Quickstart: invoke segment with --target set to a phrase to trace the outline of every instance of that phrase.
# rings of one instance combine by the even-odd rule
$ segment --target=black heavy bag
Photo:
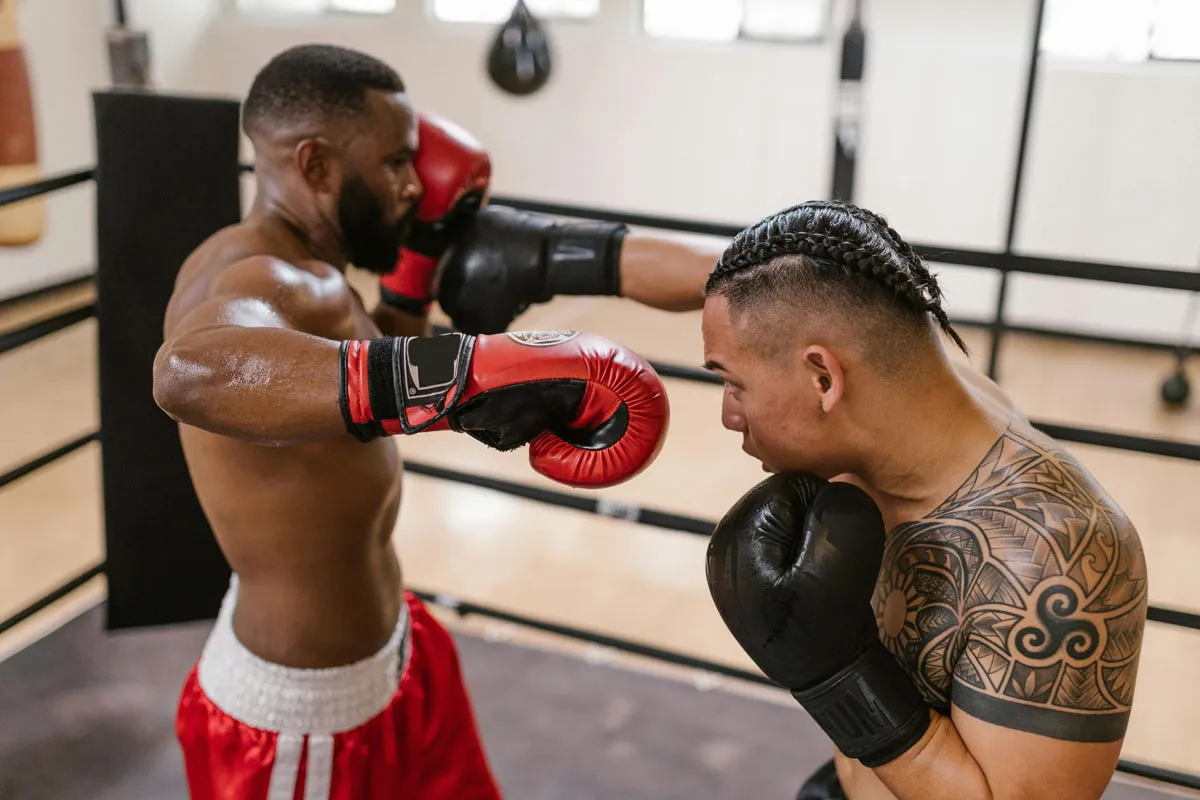
[[[498,87],[511,94],[521,96],[532,94],[543,87],[550,78],[551,70],[551,55],[547,38],[541,25],[528,9],[523,0],[519,0],[508,20],[499,30],[490,50],[487,63],[488,74]]]

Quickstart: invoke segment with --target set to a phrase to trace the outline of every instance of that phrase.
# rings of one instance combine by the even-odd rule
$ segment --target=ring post
[[[97,302],[103,497],[108,588],[107,623],[108,630],[213,618],[227,585],[230,573],[196,497],[182,452],[177,425],[156,406],[152,396],[152,366],[163,337],[163,318],[178,270],[189,253],[209,235],[241,218],[239,182],[239,103],[231,100],[114,90],[93,93],[96,138]]]

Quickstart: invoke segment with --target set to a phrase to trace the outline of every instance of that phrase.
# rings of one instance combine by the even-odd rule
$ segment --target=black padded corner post
[[[93,94],[97,147],[96,190],[97,224],[97,298],[104,513],[108,588],[107,625],[110,630],[213,618],[229,581],[229,567],[217,547],[192,486],[181,448],[177,425],[159,409],[152,398],[152,364],[162,340],[163,318],[178,270],[190,252],[211,234],[241,218],[239,183],[239,104],[232,100],[174,96],[138,91],[101,91]]]

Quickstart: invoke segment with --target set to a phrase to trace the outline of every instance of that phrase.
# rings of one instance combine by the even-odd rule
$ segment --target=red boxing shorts
[[[200,660],[188,676],[178,705],[176,732],[183,751],[190,796],[193,800],[371,800],[378,798],[493,800],[502,797],[485,758],[452,639],[415,596],[408,594],[393,637],[378,653],[354,664],[326,669],[287,668],[256,657],[238,641],[231,626],[238,582],[235,575]]]

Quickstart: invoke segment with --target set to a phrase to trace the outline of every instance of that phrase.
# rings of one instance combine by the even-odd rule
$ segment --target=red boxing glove
[[[349,431],[364,442],[378,436],[442,430],[462,431],[493,448],[506,451],[530,443],[529,461],[534,470],[560,483],[577,487],[605,487],[630,479],[651,463],[662,447],[669,424],[669,405],[663,384],[651,366],[634,352],[597,335],[570,331],[534,331],[474,337],[456,333],[430,337],[383,337],[375,340],[342,342],[340,406]]]
[[[485,204],[491,175],[490,159],[480,144],[464,130],[448,121],[428,114],[419,114],[418,148],[414,161],[414,167],[424,189],[415,220],[394,271],[380,280],[381,300],[403,312],[421,316],[428,313],[431,302],[431,285],[439,260],[477,210]]]

